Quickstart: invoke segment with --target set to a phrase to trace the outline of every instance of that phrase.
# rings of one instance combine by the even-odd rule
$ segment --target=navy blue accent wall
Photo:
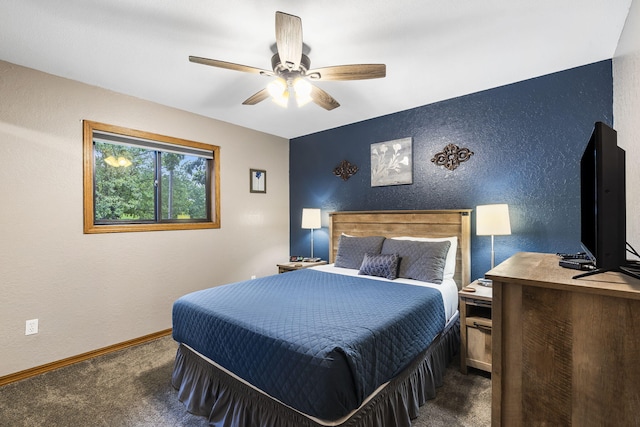
[[[310,232],[300,228],[302,207],[322,208],[324,228],[314,231],[314,255],[328,260],[328,212],[344,210],[436,209],[471,208],[482,204],[509,203],[512,235],[495,237],[496,265],[519,251],[550,252],[576,252],[580,250],[579,209],[579,161],[596,121],[613,122],[612,62],[608,60],[517,83],[297,138],[290,140],[290,164],[291,254],[308,256],[310,251]],[[413,139],[413,184],[385,187],[370,187],[370,144],[405,137]],[[490,267],[490,236],[475,236],[475,211],[472,215],[472,279],[482,277]],[[474,154],[454,171],[435,166],[430,160],[448,144],[471,149]],[[359,167],[358,173],[345,182],[331,172],[344,158]]]

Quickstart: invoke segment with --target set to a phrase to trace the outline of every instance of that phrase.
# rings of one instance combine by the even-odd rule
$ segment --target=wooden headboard
[[[459,288],[469,284],[471,275],[470,262],[471,258],[470,251],[470,215],[471,209],[460,209],[456,210],[414,210],[392,211],[350,211],[330,213],[330,239],[329,256],[331,264],[335,260],[340,235],[344,233],[353,236],[373,236],[396,237],[404,236],[423,237],[445,237],[458,236],[458,242],[456,265],[456,270],[454,278]]]

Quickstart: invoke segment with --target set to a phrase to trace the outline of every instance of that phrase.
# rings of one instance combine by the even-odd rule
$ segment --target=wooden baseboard
[[[39,366],[0,377],[0,386],[25,379],[47,372],[100,356],[154,340],[171,334],[173,329],[168,329],[127,341],[102,348]]]

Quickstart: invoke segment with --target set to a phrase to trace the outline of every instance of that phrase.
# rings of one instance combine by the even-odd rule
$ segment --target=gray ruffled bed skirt
[[[244,384],[204,360],[187,347],[181,344],[177,352],[172,379],[172,386],[178,390],[178,397],[190,413],[207,417],[211,426],[220,427],[322,427],[323,425],[316,422]],[[396,377],[379,393],[339,426],[344,427],[358,427],[387,426],[410,427],[412,419],[417,418],[419,409],[427,400],[435,397],[437,387],[441,386],[446,367],[459,349],[460,339],[459,319],[455,319],[446,330],[401,373]]]

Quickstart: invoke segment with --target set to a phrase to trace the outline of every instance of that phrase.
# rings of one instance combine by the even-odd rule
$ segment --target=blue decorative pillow
[[[399,258],[398,254],[372,254],[366,253],[363,260],[362,264],[358,273],[360,275],[367,275],[380,277],[384,277],[390,280],[396,279],[397,275],[400,258]]]
[[[450,241],[434,242],[426,242],[405,240],[385,239],[381,253],[384,254],[398,254],[401,259],[399,268],[398,277],[418,280],[436,284],[442,283],[444,270],[448,251],[451,244]]]
[[[353,236],[341,235],[339,239],[336,258],[334,263],[336,267],[359,269],[366,253],[379,254],[381,250],[385,238],[381,236],[357,237]]]

